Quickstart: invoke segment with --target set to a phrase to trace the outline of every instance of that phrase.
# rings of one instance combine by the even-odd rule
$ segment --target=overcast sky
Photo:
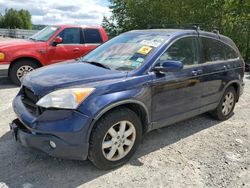
[[[47,25],[52,24],[72,24],[93,25],[97,25],[101,24],[102,19],[104,15],[109,16],[110,12],[108,7],[109,5],[108,0],[0,0],[0,12],[3,16],[6,8],[13,8],[18,10],[23,9],[29,10],[32,15],[32,20],[33,24],[43,24]]]

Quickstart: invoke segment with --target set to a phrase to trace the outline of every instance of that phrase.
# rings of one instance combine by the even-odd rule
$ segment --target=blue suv
[[[209,111],[212,116],[219,120],[226,120],[232,116],[235,105],[243,91],[244,62],[237,48],[231,39],[219,34],[196,30],[151,29],[153,30],[138,30],[127,32],[116,37],[100,46],[75,63],[53,65],[35,70],[25,76],[20,90],[13,102],[13,108],[17,116],[10,126],[14,136],[22,145],[41,150],[52,156],[83,160],[88,159],[96,166],[101,169],[110,169],[121,165],[127,162],[135,152],[143,136],[148,132]]]

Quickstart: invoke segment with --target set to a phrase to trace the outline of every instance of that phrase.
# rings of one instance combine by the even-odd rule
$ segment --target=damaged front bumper
[[[51,156],[72,159],[83,160],[87,159],[89,146],[88,139],[88,134],[89,126],[92,120],[92,119],[76,111],[71,110],[67,111],[55,110],[49,110],[45,112],[39,116],[35,116],[28,111],[23,104],[20,96],[17,96],[13,102],[13,107],[16,114],[18,118],[14,120],[10,125],[10,129],[16,141],[20,142],[24,146],[40,150],[46,153]]]

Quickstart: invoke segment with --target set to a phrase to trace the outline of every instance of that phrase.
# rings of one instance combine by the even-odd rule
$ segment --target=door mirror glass
[[[63,41],[63,39],[62,38],[58,36],[59,37],[56,37],[53,43],[54,45],[55,46],[62,43]]]
[[[154,71],[157,73],[174,72],[175,72],[179,71],[183,69],[183,63],[180,61],[169,61],[171,60],[161,63],[161,65],[159,65],[155,66]]]

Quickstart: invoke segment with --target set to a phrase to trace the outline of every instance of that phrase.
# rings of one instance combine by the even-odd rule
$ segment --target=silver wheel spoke
[[[124,150],[123,146],[122,146],[118,148],[118,152],[119,156],[123,156],[124,152]]]
[[[122,135],[124,134],[126,126],[126,121],[122,121],[120,124],[120,127],[119,134]]]
[[[133,142],[127,139],[125,139],[124,145],[130,146],[129,145],[133,144]]]
[[[129,137],[133,132],[133,131],[130,127],[124,134],[125,138]]]
[[[113,159],[112,158],[116,152],[117,150],[115,146],[113,146],[107,155],[108,160],[109,159]]]
[[[108,148],[112,147],[113,143],[111,140],[109,141],[105,141],[103,144],[103,148]]]
[[[228,107],[226,107],[225,110],[225,114],[229,113],[228,112]]]
[[[111,127],[108,132],[113,138],[117,136],[118,135],[114,128],[112,127]]]

